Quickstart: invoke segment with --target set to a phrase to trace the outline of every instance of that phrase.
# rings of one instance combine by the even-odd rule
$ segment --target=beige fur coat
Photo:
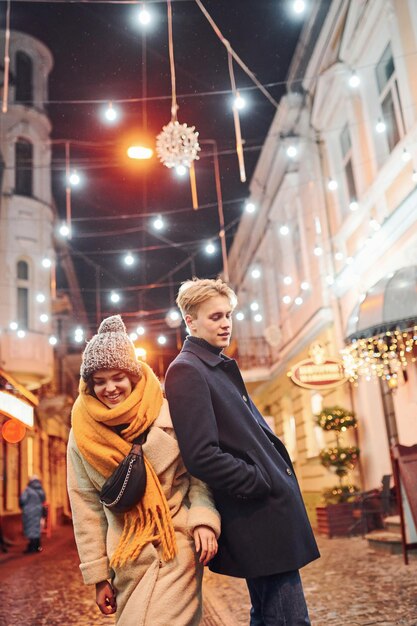
[[[160,414],[150,430],[143,451],[157,473],[169,505],[174,525],[178,549],[177,558],[167,563],[162,561],[158,548],[148,543],[135,562],[114,571],[109,568],[109,559],[117,546],[122,530],[122,516],[113,513],[100,504],[99,494],[104,478],[82,458],[71,430],[68,446],[68,488],[72,511],[75,536],[81,563],[80,567],[85,584],[92,584],[110,578],[116,591],[117,609],[116,626],[196,626],[200,623],[202,609],[201,584],[203,569],[195,552],[192,532],[197,525],[210,526],[218,537],[220,533],[220,518],[206,485],[189,476],[183,464],[165,399]]]

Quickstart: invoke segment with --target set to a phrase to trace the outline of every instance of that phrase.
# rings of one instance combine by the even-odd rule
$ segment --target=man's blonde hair
[[[193,279],[183,282],[180,287],[176,301],[184,319],[186,315],[190,315],[194,318],[196,316],[199,306],[208,299],[218,296],[224,296],[228,298],[233,310],[237,304],[237,297],[233,290],[224,282],[220,279],[201,279],[194,277]]]

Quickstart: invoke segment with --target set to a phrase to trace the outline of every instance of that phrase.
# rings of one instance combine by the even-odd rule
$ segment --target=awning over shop
[[[33,428],[34,422],[34,407],[39,404],[38,398],[4,371],[0,369],[0,413],[17,420],[23,423],[26,427]]]
[[[410,362],[417,362],[417,266],[410,266],[398,270],[380,280],[366,293],[350,316],[347,327],[346,347],[341,351],[346,375],[351,382],[355,382],[358,378],[363,377],[367,380],[378,377],[388,381],[391,387],[398,385],[398,378]]]
[[[393,329],[406,329],[417,323],[417,266],[409,266],[398,270],[381,279],[368,291],[352,312],[347,323],[346,336],[346,342],[349,343],[356,339],[372,337]]]

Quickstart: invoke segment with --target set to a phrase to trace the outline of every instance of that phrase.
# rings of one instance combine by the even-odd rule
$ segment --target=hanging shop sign
[[[347,380],[342,360],[335,358],[327,357],[324,346],[317,342],[311,345],[309,352],[310,358],[301,361],[294,365],[288,374],[292,381],[299,386],[309,389],[330,389],[344,384]]]
[[[0,412],[8,417],[16,419],[29,428],[33,428],[34,424],[34,408],[26,402],[9,393],[4,391],[0,391]]]

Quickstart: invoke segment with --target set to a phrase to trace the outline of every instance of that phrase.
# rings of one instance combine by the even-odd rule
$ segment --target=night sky
[[[155,156],[151,162],[131,162],[123,154],[134,138],[154,147],[155,137],[170,120],[171,90],[168,54],[166,3],[150,1],[148,5],[154,14],[153,24],[146,29],[146,85],[144,81],[143,31],[135,19],[138,5],[96,2],[14,2],[11,9],[11,27],[35,36],[48,46],[54,56],[54,66],[50,78],[48,113],[53,123],[53,140],[71,140],[71,164],[84,176],[83,186],[72,192],[73,237],[70,244],[91,325],[90,333],[96,329],[95,270],[78,252],[100,266],[101,317],[118,312],[129,315],[125,319],[133,329],[141,321],[151,320],[155,332],[168,330],[164,318],[180,282],[190,277],[193,270],[200,277],[213,277],[221,270],[220,246],[217,239],[217,253],[210,257],[204,252],[203,245],[218,234],[218,215],[216,206],[193,211],[188,176],[182,179],[160,164]],[[230,93],[219,95],[198,95],[204,93],[230,89],[226,50],[193,0],[173,0],[173,30],[179,111],[178,119],[199,131],[201,140],[216,139],[220,152],[232,151],[220,157],[220,165],[228,247],[233,238],[259,152],[275,112],[274,106],[256,89],[244,92],[247,105],[241,116],[242,133],[247,149],[245,156],[248,183],[240,184],[237,158],[233,150],[235,143]],[[302,17],[293,17],[290,0],[203,0],[205,6],[235,50],[263,84],[278,83],[285,80],[302,24]],[[212,159],[205,157],[211,150],[202,144],[201,160],[195,165],[200,206],[216,202]],[[59,217],[65,217],[64,144],[57,141],[53,151],[53,191]],[[121,110],[121,121],[113,125],[104,123],[101,114],[110,100]],[[151,224],[151,215],[166,214],[167,227],[156,236]],[[236,84],[240,88],[254,85],[235,63]],[[116,103],[119,99],[140,98],[145,94],[149,97],[168,96],[164,99],[132,103]],[[123,253],[128,249],[137,255],[137,263],[129,269],[123,263]],[[283,84],[267,88],[278,102],[284,91]],[[109,302],[111,289],[120,290],[121,302],[115,306]],[[156,282],[167,286],[157,289],[134,288]],[[58,263],[58,287],[67,287]],[[3,28],[6,3],[1,2]],[[85,103],[84,100],[100,100],[102,104]],[[141,318],[139,311],[152,312]],[[77,142],[91,142],[88,147]],[[180,97],[191,93],[196,97]],[[173,248],[170,242],[182,245]],[[172,272],[182,264],[182,270]]]

